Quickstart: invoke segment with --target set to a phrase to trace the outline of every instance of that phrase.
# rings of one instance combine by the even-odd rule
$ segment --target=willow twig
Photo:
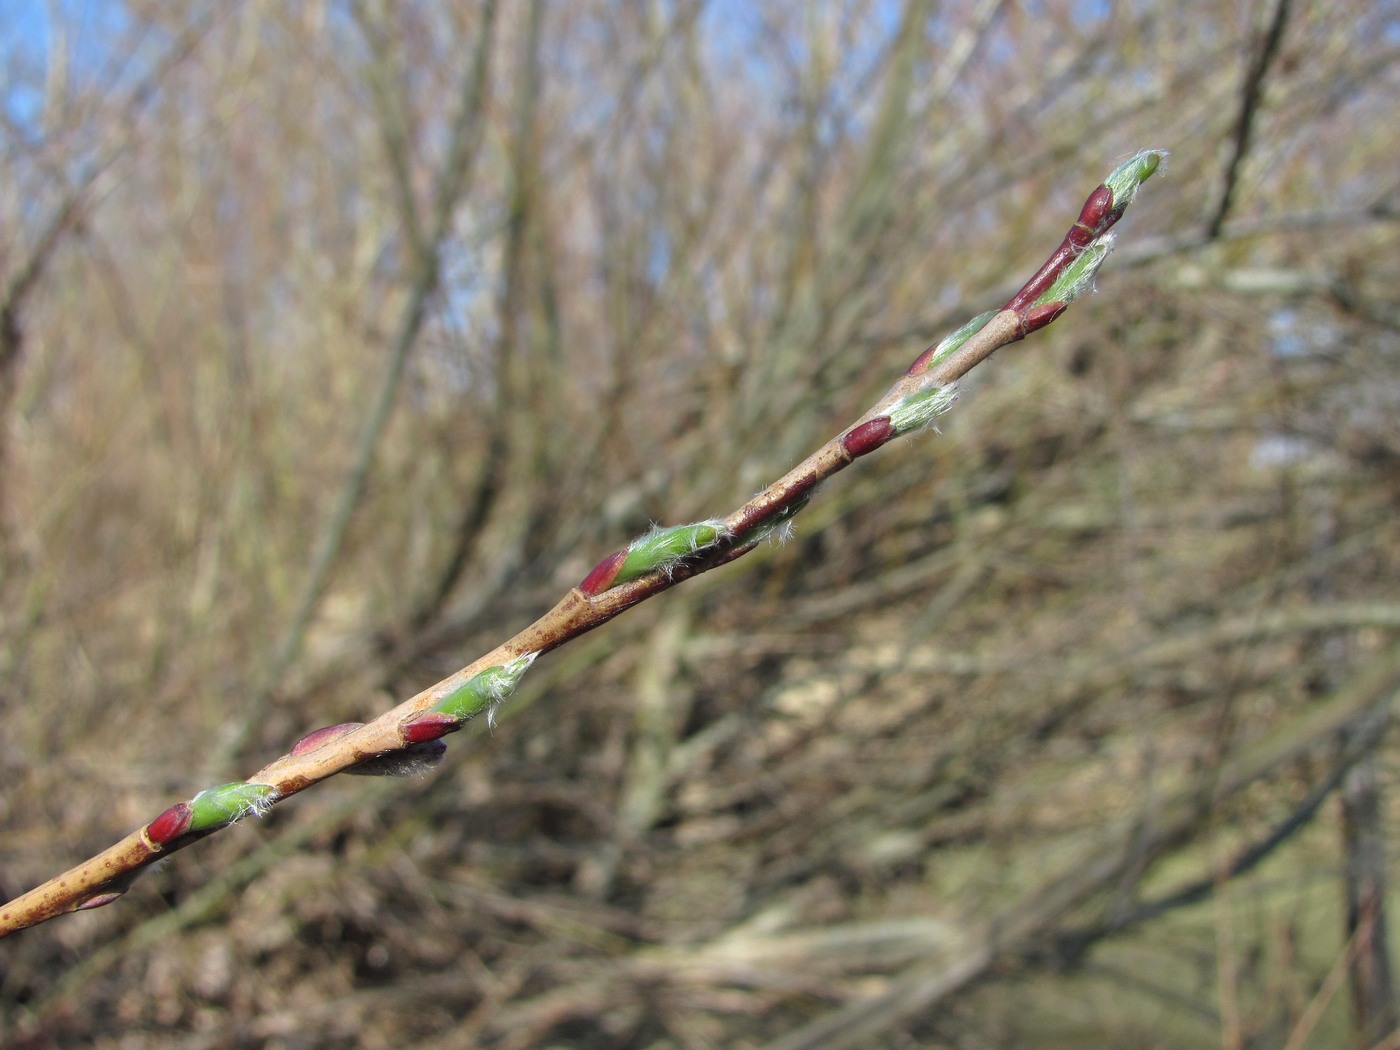
[[[446,750],[442,739],[482,713],[489,719],[536,658],[603,624],[625,610],[689,578],[732,561],[754,549],[801,511],[822,481],[896,437],[927,427],[954,403],[956,382],[994,351],[1052,323],[1092,282],[1111,246],[1110,229],[1163,159],[1162,151],[1142,151],[1123,163],[1088,197],[1077,220],[1049,259],[1001,309],[982,314],[921,354],[874,407],[787,473],[728,516],[667,528],[656,528],[600,561],[554,608],[500,646],[367,724],[349,723],[316,730],[248,779],[210,788],[170,807],[113,846],[0,908],[0,937],[67,912],[106,905],[122,894],[148,865],[243,818],[264,813],[278,802],[340,772],[396,776],[432,765]]]

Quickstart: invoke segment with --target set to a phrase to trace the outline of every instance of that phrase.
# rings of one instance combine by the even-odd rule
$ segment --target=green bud
[[[1113,196],[1113,208],[1118,209],[1124,207],[1134,199],[1142,183],[1152,176],[1167,156],[1167,152],[1163,150],[1143,150],[1116,168],[1105,181]]]
[[[973,336],[978,333],[998,312],[994,310],[979,314],[939,342],[929,360],[930,367],[940,362],[960,348]]]
[[[626,557],[614,582],[622,583],[651,571],[668,569],[681,559],[715,542],[724,536],[723,521],[709,520],[696,523],[665,528],[656,527],[629,545]]]
[[[1095,276],[1113,246],[1113,234],[1106,234],[1085,247],[1083,251],[1068,264],[1045,292],[1035,299],[1033,306],[1057,302],[1070,303],[1092,287]]]
[[[498,705],[512,692],[537,655],[532,653],[511,660],[504,664],[484,669],[442,697],[429,711],[447,715],[464,721]]]
[[[936,417],[950,409],[957,397],[956,383],[943,386],[939,386],[907,396],[890,409],[888,415],[897,434],[906,434],[931,424]]]
[[[220,827],[234,822],[249,814],[260,815],[275,801],[276,789],[269,785],[240,782],[233,782],[199,792],[189,803],[191,812],[189,831],[200,831]]]

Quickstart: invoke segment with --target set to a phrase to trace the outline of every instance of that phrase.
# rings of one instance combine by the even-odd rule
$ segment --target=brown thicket
[[[1147,143],[1173,152],[1092,296],[1065,321],[978,371],[938,438],[913,438],[823,488],[784,547],[693,582],[538,662],[489,735],[455,741],[443,766],[416,781],[336,781],[178,856],[113,906],[24,932],[0,946],[0,1039],[8,1045],[604,1046],[1393,1045],[1384,904],[1394,766],[1386,725],[1397,684],[1400,305],[1393,115],[1400,88],[1400,13],[1390,1],[1206,6],[961,3],[387,4],[129,4],[2,30],[0,204],[0,896],[19,894],[203,786],[245,774],[316,725],[370,718],[523,626],[650,521],[693,521],[740,503],[865,407],[924,344],[1011,293],[1112,161]]]

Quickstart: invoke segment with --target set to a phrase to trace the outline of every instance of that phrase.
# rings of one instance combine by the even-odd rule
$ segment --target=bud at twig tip
[[[1141,185],[1156,172],[1168,155],[1166,150],[1150,149],[1141,151],[1114,169],[1104,183],[1113,192],[1113,208],[1120,209],[1131,203]]]

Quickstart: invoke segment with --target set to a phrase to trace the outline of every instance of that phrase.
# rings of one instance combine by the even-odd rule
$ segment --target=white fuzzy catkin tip
[[[1118,166],[1104,181],[1112,193],[1112,200],[1114,208],[1125,207],[1134,200],[1142,184],[1163,166],[1168,155],[1166,150],[1150,149],[1140,151]]]
[[[522,676],[540,654],[536,652],[528,652],[509,661],[498,668],[503,672],[499,680],[495,682],[488,696],[488,706],[486,711],[488,729],[495,729],[495,712],[515,688]]]
[[[958,397],[956,383],[933,388],[905,397],[890,410],[889,418],[897,434],[901,435],[930,426],[937,417],[951,408]]]
[[[248,813],[254,817],[261,818],[271,811],[278,799],[278,794],[274,791],[254,799],[248,807]]]
[[[1075,257],[1046,291],[1036,298],[1034,305],[1054,303],[1070,303],[1094,288],[1095,277],[1114,245],[1115,237],[1114,233],[1107,233],[1087,245],[1079,255]]]

